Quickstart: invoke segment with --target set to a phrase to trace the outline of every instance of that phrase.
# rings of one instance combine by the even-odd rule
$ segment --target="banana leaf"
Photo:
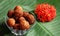
[[[18,5],[23,7],[24,11],[29,11],[27,12],[32,11],[33,11],[35,8],[37,4],[47,3],[52,5],[55,6],[57,11],[55,12],[57,13],[56,18],[49,22],[47,22],[43,23],[36,20],[35,24],[34,24],[33,28],[32,28],[27,32],[28,33],[23,36],[60,36],[60,0],[0,0],[0,36],[14,36],[16,35],[12,34],[5,24],[5,20],[6,22],[5,18],[7,15],[8,10],[12,9],[16,6]],[[34,12],[30,12],[32,13]]]

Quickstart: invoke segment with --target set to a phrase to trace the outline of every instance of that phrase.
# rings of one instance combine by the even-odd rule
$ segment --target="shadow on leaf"
[[[1,22],[0,29],[0,36],[9,36],[13,35],[7,27],[4,22],[2,24]]]

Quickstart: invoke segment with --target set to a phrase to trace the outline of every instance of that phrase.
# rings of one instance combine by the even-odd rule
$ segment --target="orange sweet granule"
[[[36,14],[39,21],[44,22],[50,21],[54,18],[56,17],[56,10],[54,6],[47,4],[38,4],[35,9],[35,14]]]

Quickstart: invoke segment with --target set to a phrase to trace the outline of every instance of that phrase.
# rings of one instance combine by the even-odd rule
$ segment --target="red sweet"
[[[56,10],[54,6],[47,4],[38,4],[35,10],[35,14],[36,14],[38,19],[43,22],[51,21],[52,19],[56,17]]]

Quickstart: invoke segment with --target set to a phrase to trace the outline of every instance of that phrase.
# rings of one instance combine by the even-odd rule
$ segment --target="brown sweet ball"
[[[9,10],[7,14],[7,15],[9,18],[13,17],[14,10]]]
[[[25,20],[25,18],[24,17],[20,17],[19,20],[20,30],[23,30],[31,28],[30,27],[29,22]]]
[[[13,18],[9,18],[7,21],[7,24],[11,27],[13,27],[15,24],[15,20]]]
[[[16,6],[14,9],[14,14],[16,17],[20,17],[23,16],[23,10],[21,6]]]
[[[26,19],[24,17],[20,17],[18,20],[19,24],[22,20],[23,21]]]
[[[30,27],[29,22],[25,20],[21,20],[20,23],[20,30],[23,30],[31,28]]]
[[[35,19],[33,15],[31,14],[29,14],[26,18],[27,21],[31,24],[33,24],[35,21]]]
[[[16,23],[13,27],[13,28],[18,30],[20,26],[18,26],[20,25]]]
[[[25,17],[30,13],[27,12],[23,12],[23,17]]]
[[[16,10],[17,10],[17,9],[21,11],[22,13],[23,11],[23,10],[21,6],[17,6],[13,9]]]

